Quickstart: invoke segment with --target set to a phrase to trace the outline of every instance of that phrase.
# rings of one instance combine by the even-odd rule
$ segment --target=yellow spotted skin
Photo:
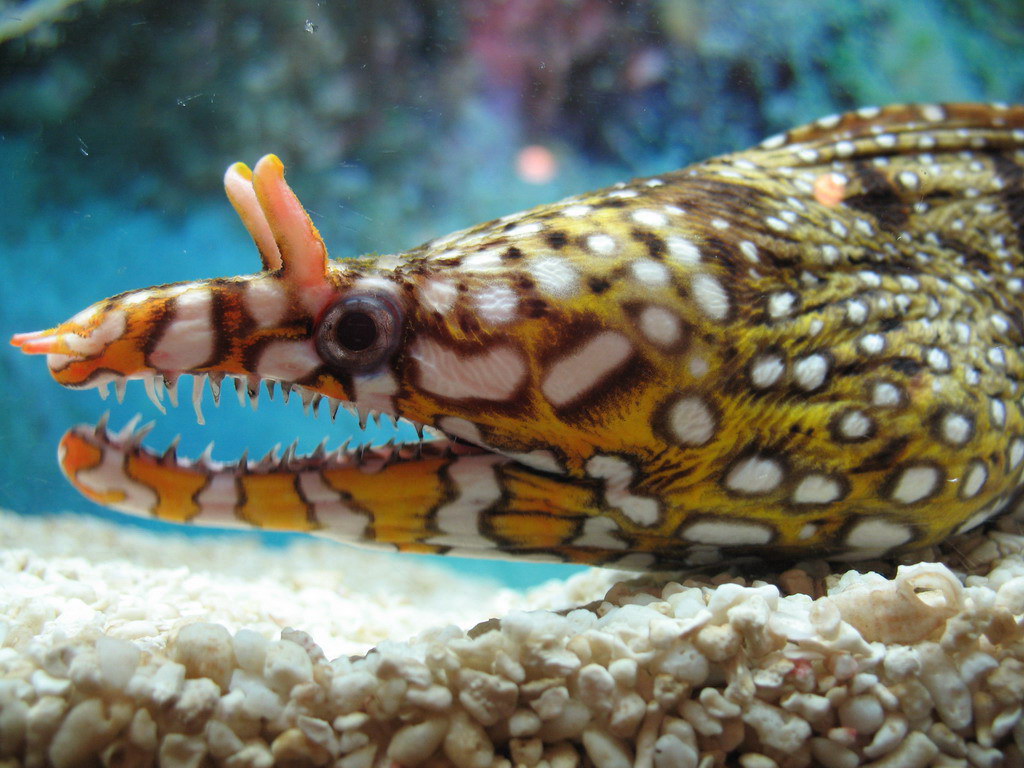
[[[700,563],[738,554],[868,556],[929,544],[979,524],[1013,503],[1024,466],[1024,414],[1021,403],[1024,266],[1024,107],[969,105],[900,105],[825,118],[744,151],[482,224],[401,254],[328,264],[330,301],[370,279],[392,288],[403,309],[400,341],[374,377],[347,375],[325,365],[291,384],[438,428],[454,441],[443,451],[385,455],[373,472],[304,460],[242,471],[291,477],[314,470],[332,488],[349,494],[371,525],[350,538],[420,551],[462,551],[647,567]],[[247,337],[201,371],[284,380],[245,356],[261,340]],[[161,459],[96,431],[90,445],[154,467]],[[228,282],[217,287],[222,312],[252,313]],[[308,497],[291,504],[311,529],[323,528]],[[215,470],[203,463],[168,470],[208,483]]]

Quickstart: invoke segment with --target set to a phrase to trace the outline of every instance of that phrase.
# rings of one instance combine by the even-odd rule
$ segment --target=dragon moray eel
[[[305,403],[386,415],[441,430],[440,438],[382,447],[277,455],[229,464],[151,452],[140,444],[144,430],[78,426],[64,436],[58,453],[64,472],[85,496],[113,508],[175,521],[310,531],[361,543],[422,552],[525,557],[642,568],[706,563],[730,556],[823,554],[853,558],[926,545],[977,525],[1012,504],[1024,471],[1022,300],[1024,289],[1024,106],[964,104],[867,108],[791,130],[751,149],[497,219],[398,254],[329,261],[321,237],[288,185],[276,156],[228,169],[226,192],[260,251],[263,269],[254,275],[174,284],[128,292],[95,304],[54,329],[13,337],[24,353],[46,353],[51,374],[65,387],[104,389],[140,378],[159,408],[165,386],[173,399],[179,376],[192,373],[197,405],[208,381],[216,399],[225,376],[255,400],[261,385],[301,395]]]

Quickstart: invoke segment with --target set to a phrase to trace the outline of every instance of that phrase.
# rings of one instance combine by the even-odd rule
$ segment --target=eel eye
[[[348,295],[326,310],[317,328],[315,340],[318,352],[326,362],[356,373],[373,371],[394,352],[399,340],[402,316],[399,309],[391,298],[378,294]]]

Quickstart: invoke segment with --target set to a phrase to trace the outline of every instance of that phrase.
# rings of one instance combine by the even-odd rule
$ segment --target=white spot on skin
[[[702,257],[698,248],[695,244],[683,237],[676,235],[671,235],[666,240],[669,258],[677,262],[689,266],[697,265]]]
[[[100,323],[92,329],[88,331],[86,336],[81,336],[73,332],[61,334],[61,337],[73,353],[80,356],[91,356],[100,354],[108,345],[122,336],[127,326],[125,313],[118,309],[112,309],[105,315]],[[84,316],[87,320],[95,314],[98,308],[91,307],[78,314]],[[51,370],[57,370],[56,366],[50,365]],[[49,357],[58,357],[53,352]]]
[[[709,545],[726,546],[763,545],[771,542],[772,534],[767,527],[753,523],[722,520],[700,520],[687,527],[682,534],[684,538],[691,542]]]
[[[768,493],[775,489],[783,479],[783,471],[779,463],[771,458],[755,454],[739,461],[730,471],[725,480],[726,487],[735,492],[752,495],[760,495]]]
[[[499,249],[487,249],[469,255],[463,258],[461,264],[461,268],[468,271],[473,270],[484,271],[500,267],[502,265]]]
[[[173,305],[174,316],[151,353],[149,361],[151,366],[158,369],[174,371],[184,371],[197,367],[209,359],[214,349],[215,333],[212,324],[212,293],[207,289],[199,289],[186,292],[177,297]]]
[[[681,335],[681,324],[677,316],[669,310],[659,306],[648,306],[641,313],[639,319],[639,326],[642,333],[651,343],[663,347],[668,347],[676,343]]]
[[[858,300],[849,300],[846,305],[846,314],[848,321],[856,325],[861,325],[866,321],[868,314],[868,308],[864,303]]]
[[[502,451],[503,454],[512,458],[521,463],[539,470],[559,474],[564,474],[565,470],[552,452],[544,449],[538,449],[528,452],[516,452]]]
[[[681,444],[689,446],[697,446],[705,444],[713,437],[715,429],[715,420],[708,407],[700,397],[694,396],[689,396],[681,399],[671,406],[668,411],[668,428],[675,440]]]
[[[256,373],[261,377],[293,382],[304,378],[321,364],[321,360],[312,342],[307,340],[277,340],[268,343],[262,350],[256,368]]]
[[[624,460],[616,456],[596,455],[589,459],[586,465],[586,472],[592,477],[605,480],[605,500],[609,505],[619,509],[634,523],[641,526],[655,525],[659,518],[658,502],[654,499],[633,494],[630,490],[634,475],[634,469]]]
[[[754,360],[751,366],[750,376],[753,386],[760,389],[766,388],[776,383],[785,371],[785,365],[778,355],[764,355]]]
[[[923,500],[935,492],[941,476],[938,469],[929,465],[910,466],[902,470],[895,483],[890,497],[898,503],[911,504]]]
[[[912,531],[904,525],[879,519],[868,519],[859,523],[851,529],[846,538],[846,546],[855,549],[879,549],[883,551],[903,545],[912,539]]]
[[[245,284],[244,300],[246,311],[260,329],[278,325],[287,311],[288,294],[277,278],[258,278]]]
[[[782,232],[788,231],[789,225],[784,221],[776,217],[769,216],[764,220],[768,227],[775,231]]]
[[[122,298],[120,304],[127,306],[138,305],[146,302],[158,294],[157,292],[149,289],[145,289],[132,292]],[[87,317],[93,313],[99,308],[96,304],[79,313],[72,318],[72,322],[85,323]],[[248,283],[247,287],[263,281],[254,280],[253,282]]]
[[[953,412],[945,415],[942,420],[941,425],[941,430],[944,440],[949,443],[956,446],[961,446],[967,443],[971,438],[973,429],[971,420],[965,416],[961,414]]]
[[[112,507],[137,514],[144,512],[150,512],[156,508],[158,501],[156,492],[148,486],[128,476],[125,472],[123,451],[108,449],[102,451],[101,462],[97,465],[77,471],[75,481],[85,488],[105,496],[117,490],[125,495],[120,501],[108,502]]]
[[[509,230],[504,235],[509,238],[516,238],[540,232],[545,226],[540,222],[528,222],[520,225]]]
[[[237,518],[236,509],[240,502],[236,485],[236,479],[232,472],[212,475],[209,482],[194,499],[201,510],[193,518],[197,522],[224,527],[239,527],[243,523]]]
[[[1008,457],[1009,469],[1012,470],[1016,469],[1024,458],[1024,441],[1015,438],[1010,445],[1008,453]]]
[[[398,385],[392,373],[387,368],[373,375],[357,375],[353,377],[354,400],[361,408],[384,412],[391,414],[395,413],[393,398],[398,392]]]
[[[950,369],[950,363],[949,356],[941,349],[933,347],[929,349],[926,355],[926,360],[929,366],[936,372],[948,372]]]
[[[1002,400],[998,399],[993,399],[990,406],[991,421],[997,426],[1001,428],[1005,426],[1006,420],[1006,407]]]
[[[804,477],[793,493],[791,501],[796,504],[824,504],[832,502],[839,498],[842,491],[840,483],[835,479],[826,475],[815,473]]]
[[[844,414],[841,418],[838,424],[838,430],[841,436],[849,440],[859,440],[868,437],[871,433],[873,429],[873,421],[863,411],[853,410]]]
[[[440,279],[429,281],[419,288],[419,298],[426,309],[448,315],[454,305],[458,292],[456,286],[451,281]]]
[[[495,544],[479,533],[479,520],[481,513],[501,499],[501,489],[495,473],[495,466],[510,461],[505,456],[485,454],[459,457],[448,466],[448,476],[457,494],[455,498],[437,510],[434,521],[441,534],[427,539],[428,543],[444,546],[457,546],[475,549],[493,549]]]
[[[370,521],[368,514],[354,510],[343,501],[338,490],[327,484],[319,472],[303,472],[298,475],[298,483],[303,499],[312,505],[315,518],[322,525],[322,530],[351,541],[359,541],[366,538],[366,528]]]
[[[639,282],[647,286],[656,287],[665,285],[669,282],[670,274],[667,268],[662,263],[647,259],[640,259],[633,262],[632,267],[633,276]]]
[[[702,310],[710,317],[715,320],[724,320],[729,313],[729,302],[728,297],[724,289],[715,277],[705,274],[698,274],[693,277],[692,284],[694,298]]]
[[[877,382],[872,389],[872,404],[879,407],[894,407],[900,405],[902,398],[900,389],[894,384],[887,382]]]
[[[712,219],[711,223],[713,227],[719,230],[725,230],[729,228],[729,223],[727,220],[715,217],[717,218]]]
[[[483,288],[474,294],[474,300],[475,308],[483,321],[492,325],[499,325],[509,322],[515,315],[518,304],[518,298],[516,294],[509,286],[502,284],[494,284]]]
[[[706,375],[709,369],[709,364],[707,360],[702,357],[695,355],[689,359],[687,364],[688,370],[693,377],[699,379]]]
[[[739,248],[741,252],[747,260],[753,263],[759,263],[759,258],[758,251],[756,246],[753,242],[744,240],[739,243]]]
[[[885,338],[880,334],[867,334],[859,339],[858,344],[860,350],[866,354],[872,355],[881,353],[885,347]]]
[[[813,391],[822,385],[826,378],[828,370],[828,360],[824,355],[815,353],[798,360],[793,367],[793,376],[799,386],[806,391]]]
[[[961,534],[976,528],[1002,510],[1005,504],[1005,497],[997,497],[995,500],[984,506],[959,527],[954,533]]]
[[[914,172],[905,170],[900,172],[897,177],[900,184],[905,188],[909,190],[916,190],[919,185],[919,177]]]
[[[572,205],[563,209],[561,212],[563,216],[575,218],[582,217],[591,212],[592,207],[587,205]]]
[[[638,196],[638,191],[631,189],[618,189],[607,194],[607,199],[624,198],[633,198]]]
[[[882,283],[881,278],[878,274],[872,271],[863,271],[859,273],[860,280],[866,285],[870,287],[880,287]]]
[[[768,303],[768,310],[769,316],[775,319],[789,316],[792,312],[796,301],[796,296],[790,291],[773,293],[769,296]]]
[[[587,237],[586,242],[589,249],[596,254],[605,256],[613,254],[617,248],[615,240],[610,236],[606,234],[594,234]]]
[[[627,542],[613,535],[621,530],[617,523],[608,516],[595,517],[587,518],[584,523],[582,532],[573,542],[574,546],[586,548],[621,550],[628,548]]]
[[[497,401],[507,400],[515,393],[527,375],[527,366],[522,354],[512,346],[499,346],[477,354],[465,355],[430,339],[420,338],[409,351],[409,357],[417,363],[419,371],[419,383],[422,388],[439,396],[454,399],[479,399]]]
[[[594,336],[579,348],[556,362],[551,366],[541,386],[542,392],[548,401],[557,408],[567,405],[596,387],[631,356],[634,348],[626,337],[616,332],[606,331]]]
[[[961,489],[961,496],[964,498],[972,498],[978,494],[986,481],[988,476],[988,472],[987,467],[983,461],[979,460],[972,461],[964,479]]]
[[[534,259],[529,263],[528,270],[540,289],[549,296],[561,298],[569,298],[577,293],[579,286],[578,274],[570,264],[559,258],[551,256]]]
[[[815,535],[818,530],[818,525],[811,523],[806,523],[798,533],[798,539],[803,541],[809,539]]]
[[[668,221],[666,216],[660,212],[648,209],[640,209],[633,212],[631,215],[632,220],[639,224],[652,227],[663,227],[667,225]]]
[[[483,439],[478,426],[474,423],[461,417],[451,416],[444,416],[436,422],[438,428],[447,434],[460,438],[477,445],[483,445]]]
[[[1006,364],[1006,358],[1004,350],[1000,347],[991,347],[987,352],[987,357],[990,363],[999,367],[1004,367]]]

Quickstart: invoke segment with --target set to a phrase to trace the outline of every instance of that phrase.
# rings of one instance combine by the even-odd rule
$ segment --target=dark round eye
[[[368,372],[378,367],[394,352],[399,340],[402,319],[400,309],[390,296],[375,293],[349,294],[337,302],[325,312],[316,330],[315,341],[318,352],[326,362],[352,372]]]

